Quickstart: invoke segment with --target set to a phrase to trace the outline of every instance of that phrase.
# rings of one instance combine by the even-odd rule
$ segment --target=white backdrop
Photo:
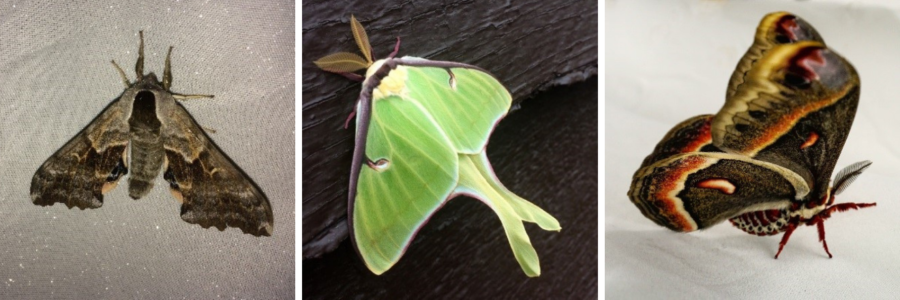
[[[294,107],[294,4],[289,1],[211,1],[79,1],[5,1],[0,1],[0,183],[0,298],[139,299],[289,298],[294,296]],[[230,228],[222,232],[183,222],[179,216],[180,205],[173,199],[161,177],[149,195],[136,202],[127,196],[127,183],[107,194],[102,208],[91,210],[68,209],[62,204],[42,208],[31,203],[29,192],[31,177],[42,163],[124,91],[121,79],[109,61],[115,59],[133,82],[139,30],[145,30],[145,72],[155,72],[161,79],[166,51],[172,45],[173,92],[216,95],[214,99],[191,100],[183,104],[200,125],[217,130],[209,136],[255,181],[271,202],[275,219],[274,236],[257,238]]]
[[[900,196],[900,101],[900,22],[898,11],[871,4],[811,1],[606,1],[606,119],[605,260],[606,296],[611,299],[676,298],[722,299],[729,298],[780,299],[798,298],[809,299],[896,299],[900,292]],[[818,241],[815,227],[804,226],[796,230],[778,260],[772,259],[782,236],[762,237],[751,236],[725,223],[703,231],[686,234],[672,232],[645,218],[626,196],[634,172],[664,134],[677,123],[695,115],[717,112],[723,104],[727,82],[736,64],[752,42],[756,27],[764,14],[785,9],[799,16],[815,27],[829,46],[854,64],[861,76],[862,92],[856,119],[836,169],[861,160],[870,159],[875,163],[837,198],[837,202],[879,202],[877,207],[835,214],[825,224],[827,241],[834,258],[829,260]]]

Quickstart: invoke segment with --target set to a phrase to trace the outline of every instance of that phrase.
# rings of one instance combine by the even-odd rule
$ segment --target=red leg
[[[780,254],[785,246],[794,230],[796,229],[797,225],[793,222],[792,222],[788,224],[788,225],[784,235],[780,243],[779,242],[779,247],[778,251],[775,256],[776,260]]]
[[[825,219],[819,218],[818,216],[816,217],[817,221],[817,226],[819,237],[819,241],[823,243],[823,246],[825,250],[829,257],[829,259],[833,257],[829,250],[827,246],[827,243],[825,239],[824,220]]]
[[[840,204],[833,205],[826,210],[830,213],[829,214],[832,212],[843,212],[852,209],[856,210],[857,209],[874,206],[878,203],[842,203]]]

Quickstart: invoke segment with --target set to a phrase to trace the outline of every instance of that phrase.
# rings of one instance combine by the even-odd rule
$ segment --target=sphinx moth
[[[44,206],[62,203],[69,208],[99,208],[103,203],[105,193],[115,188],[119,180],[128,174],[129,196],[136,200],[148,194],[161,170],[173,196],[181,203],[181,217],[184,221],[207,228],[213,226],[223,231],[226,227],[236,227],[249,234],[271,236],[273,228],[273,214],[268,200],[255,184],[214,144],[181,104],[175,101],[193,98],[212,98],[212,95],[189,95],[170,92],[172,80],[170,61],[172,46],[168,51],[162,83],[154,73],[143,74],[143,35],[140,31],[139,55],[135,67],[137,79],[131,84],[121,68],[113,61],[126,87],[125,91],[80,132],[45,161],[34,174],[30,190],[33,204]]]
[[[832,257],[825,240],[824,222],[832,213],[872,206],[876,203],[848,203],[834,204],[835,196],[845,189],[871,162],[865,161],[853,164],[838,172],[831,186],[830,179],[854,119],[860,92],[860,79],[852,64],[827,46],[817,31],[803,19],[785,12],[767,14],[759,25],[752,45],[739,62],[729,82],[724,106],[714,115],[699,115],[678,124],[665,135],[634,175],[628,195],[631,200],[647,218],[674,231],[688,232],[707,228],[726,220],[747,233],[763,236],[785,232],[775,256],[776,260],[795,229],[803,224],[817,227],[820,240],[828,256]]]
[[[350,237],[358,253],[371,271],[380,275],[398,262],[418,231],[438,209],[457,195],[466,195],[478,199],[490,207],[499,217],[517,261],[528,276],[540,276],[539,260],[524,228],[523,221],[537,223],[542,229],[560,231],[559,222],[542,209],[509,191],[495,176],[485,153],[486,144],[495,125],[505,116],[511,105],[512,97],[499,81],[482,68],[461,63],[429,60],[413,57],[394,58],[399,49],[399,38],[392,54],[388,58],[372,62],[373,55],[364,27],[351,15],[351,27],[356,41],[365,58],[349,53],[331,54],[315,62],[322,69],[364,82],[355,111],[357,115],[355,145],[351,167],[348,206]],[[364,78],[351,72],[368,68]]]

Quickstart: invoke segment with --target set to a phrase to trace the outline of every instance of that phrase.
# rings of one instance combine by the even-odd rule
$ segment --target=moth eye
[[[757,110],[753,110],[749,111],[749,113],[750,116],[755,119],[764,119],[766,116],[767,115],[765,111]]]
[[[172,169],[167,169],[165,173],[164,174],[164,180],[166,180],[169,184],[171,189],[178,189],[179,187],[174,175],[171,170]]]
[[[806,77],[791,73],[786,73],[784,79],[784,83],[789,86],[801,89],[808,89],[811,85],[811,81],[808,79]]]
[[[746,124],[737,124],[736,123],[735,128],[738,132],[744,132],[750,129],[750,126]]]
[[[106,180],[108,182],[116,181],[117,180],[122,176],[126,174],[127,174],[128,170],[122,161],[119,161],[115,167],[113,169],[108,176]]]

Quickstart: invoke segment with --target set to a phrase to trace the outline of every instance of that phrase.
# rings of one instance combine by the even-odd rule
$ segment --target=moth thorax
[[[774,209],[772,210],[763,210],[748,212],[737,216],[729,220],[734,226],[748,233],[761,236],[772,235],[782,232],[785,228],[791,215],[787,209]]]
[[[398,66],[389,72],[386,76],[382,78],[380,84],[372,91],[372,99],[375,100],[393,95],[406,96],[408,93],[406,88],[407,74],[407,69],[403,66]],[[382,66],[385,60],[378,60],[367,71],[367,78],[371,76],[377,70]]]
[[[791,206],[790,217],[798,217],[802,220],[809,220],[822,211],[827,207],[827,201],[820,201],[822,202],[815,203],[811,205],[809,203],[805,204],[799,204]],[[822,200],[828,200],[826,198]]]

